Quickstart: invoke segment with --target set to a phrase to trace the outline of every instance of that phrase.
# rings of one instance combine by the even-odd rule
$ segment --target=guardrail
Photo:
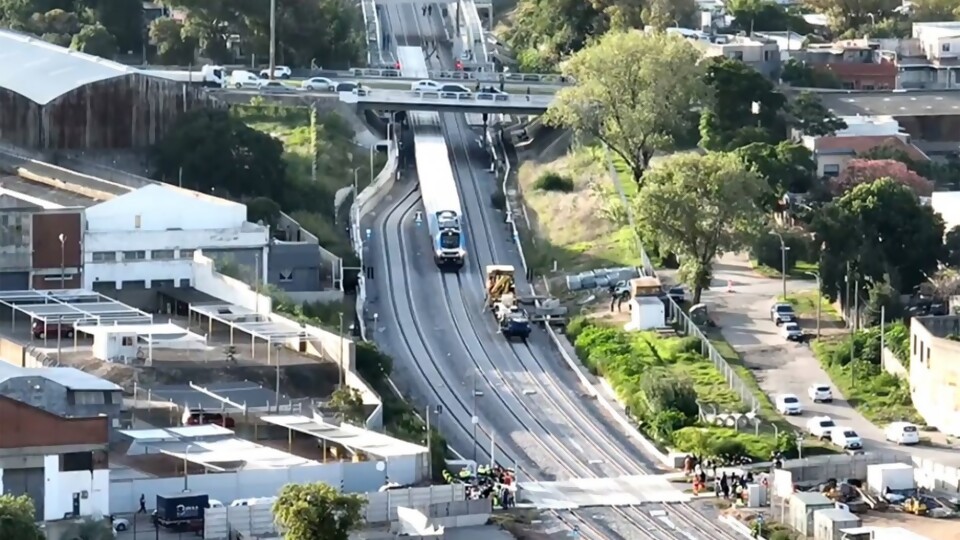
[[[571,85],[575,83],[574,78],[559,74],[515,73],[507,72],[500,73],[479,71],[436,70],[430,70],[427,77],[432,80],[464,80],[486,82],[527,83],[543,83],[559,85]],[[358,78],[390,78],[416,80],[421,79],[403,77],[400,70],[391,68],[354,68],[345,72],[326,72],[322,75],[315,76],[350,76]]]

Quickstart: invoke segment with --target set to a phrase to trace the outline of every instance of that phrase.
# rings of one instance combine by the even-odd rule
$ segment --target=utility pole
[[[821,280],[819,272],[805,272],[809,275],[815,278],[818,291],[817,317],[816,328],[816,336],[819,340],[821,336],[821,321],[823,296]]]
[[[340,387],[341,389],[345,388],[345,378],[344,353],[343,319],[343,312],[338,312],[339,320],[339,329],[340,351],[338,356],[340,379]]]
[[[276,62],[276,0],[270,0],[270,32],[269,55],[269,79],[272,80],[275,78],[274,73]]]

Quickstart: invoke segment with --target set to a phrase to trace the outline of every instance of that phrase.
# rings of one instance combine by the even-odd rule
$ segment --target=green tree
[[[837,89],[841,88],[842,84],[839,78],[829,71],[819,70],[813,68],[793,58],[784,63],[781,75],[781,80],[785,83],[795,87],[806,88],[820,88]]]
[[[921,204],[916,194],[907,187],[889,179],[881,179],[871,183],[859,185],[824,207],[815,217],[812,226],[816,236],[816,244],[824,246],[821,262],[821,282],[824,295],[835,300],[839,291],[844,290],[848,267],[851,279],[856,276],[863,285],[886,281],[898,291],[910,291],[936,269],[943,252],[944,222],[930,207]]]
[[[714,95],[714,99],[703,107],[700,126],[701,146],[706,149],[716,151],[729,150],[755,142],[775,143],[785,138],[785,127],[781,115],[786,103],[785,97],[775,89],[772,83],[758,72],[740,61],[723,57],[709,60],[706,79]]]
[[[341,387],[334,391],[329,401],[330,406],[343,416],[343,421],[356,425],[361,426],[365,424],[367,417],[361,393],[357,389],[350,387]]]
[[[2,494],[0,498],[0,538],[14,540],[43,540],[44,536],[41,530],[37,529],[34,503],[28,495],[20,495]]]
[[[735,152],[750,168],[768,182],[769,189],[767,201],[761,201],[767,209],[772,209],[773,203],[786,193],[807,193],[816,174],[816,164],[811,151],[801,144],[790,141],[783,141],[778,144],[754,143],[738,148]]]
[[[687,27],[691,26],[698,11],[696,3],[692,0],[647,0],[642,11],[642,19],[645,25],[661,32],[667,28],[678,26]]]
[[[111,59],[117,54],[117,45],[116,40],[113,35],[109,33],[105,27],[99,24],[83,26],[78,34],[73,36],[70,47],[72,49],[96,56]]]
[[[197,45],[196,39],[188,35],[185,31],[184,25],[180,21],[170,18],[160,18],[151,22],[149,28],[149,36],[152,43],[156,46],[157,53],[156,62],[168,65],[188,65],[193,63]]]
[[[282,143],[267,134],[252,129],[239,120],[220,110],[195,110],[182,115],[170,132],[153,148],[152,157],[156,174],[159,178],[177,182],[181,172],[184,186],[205,193],[220,193],[239,198],[246,196],[265,196],[282,203],[298,196],[287,189]]]
[[[792,126],[804,134],[819,137],[833,135],[838,131],[848,128],[847,124],[825,107],[817,94],[805,91],[800,93],[788,106]]]
[[[933,22],[954,20],[960,17],[960,7],[955,0],[911,0],[910,5],[910,20],[917,22]]]
[[[574,0],[520,0],[514,13],[514,22],[505,33],[505,40],[518,55],[522,69],[537,68],[555,69],[559,60],[583,48],[590,36],[601,35],[610,27],[601,2]],[[631,16],[624,12],[620,12],[621,18]]]
[[[748,168],[736,154],[717,153],[704,155],[682,155],[671,158],[650,171],[635,201],[635,210],[641,229],[641,236],[657,240],[660,246],[676,254],[681,260],[680,277],[693,291],[693,303],[698,303],[703,290],[709,286],[714,260],[725,252],[738,250],[751,244],[764,228],[765,215],[755,201],[762,199],[769,188],[760,176]]]
[[[272,506],[276,522],[283,531],[283,539],[288,540],[348,540],[350,533],[357,530],[363,525],[363,510],[368,501],[361,495],[340,493],[337,489],[321,482],[306,484],[286,484]]]
[[[827,15],[831,22],[831,28],[839,34],[849,28],[853,28],[871,21],[889,18],[894,14],[894,10],[901,5],[901,0],[805,0],[805,4],[817,12]]]
[[[864,323],[867,326],[878,326],[881,322],[881,317],[883,317],[884,324],[888,324],[892,321],[899,320],[903,314],[903,305],[900,300],[900,293],[892,287],[886,279],[872,285],[868,290],[868,298],[866,304],[865,320]]]
[[[944,263],[949,266],[955,268],[960,268],[960,226],[955,226],[946,233],[944,241],[945,258]]]
[[[792,31],[804,35],[812,32],[812,27],[801,17],[790,13],[782,6],[770,0],[733,0],[725,4],[726,11],[734,18],[731,27],[737,30],[748,32],[753,31]]]
[[[248,211],[247,220],[254,223],[261,221],[270,227],[272,231],[276,231],[281,212],[281,206],[271,199],[264,197],[257,197],[246,203]]]
[[[116,40],[116,45],[122,53],[139,53],[143,45],[143,0],[77,0],[93,13],[94,18],[91,22],[102,25]]]
[[[639,185],[655,151],[670,149],[675,138],[688,127],[688,112],[703,102],[707,95],[700,53],[687,40],[661,33],[611,32],[573,56],[564,66],[564,72],[574,77],[578,84],[561,90],[545,116],[547,121],[598,138],[625,162]]]

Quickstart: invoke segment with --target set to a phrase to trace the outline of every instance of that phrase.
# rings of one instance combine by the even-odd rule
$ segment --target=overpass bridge
[[[307,92],[291,90],[285,93],[263,92],[253,89],[217,89],[209,91],[211,95],[228,103],[247,104],[251,97],[258,96],[266,102],[279,105],[304,107],[320,101],[330,102],[338,100],[359,110],[458,112],[473,114],[489,113],[494,114],[539,115],[545,112],[553,100],[553,96],[540,94],[523,95],[491,93],[419,92],[393,90],[381,91],[373,90],[354,93]]]

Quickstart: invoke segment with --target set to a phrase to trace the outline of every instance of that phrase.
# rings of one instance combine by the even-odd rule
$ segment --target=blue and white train
[[[461,203],[438,113],[410,112],[406,115],[414,136],[414,153],[419,184],[432,244],[435,263],[441,270],[450,269],[457,271],[462,268],[467,255]],[[423,51],[420,47],[397,47],[397,55],[403,77],[428,79],[428,72]]]

